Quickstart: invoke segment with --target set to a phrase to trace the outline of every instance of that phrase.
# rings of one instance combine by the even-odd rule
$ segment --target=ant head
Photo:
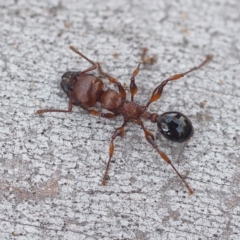
[[[71,71],[64,73],[62,76],[61,85],[60,83],[61,87],[65,93],[69,96],[69,90],[72,84],[72,81],[78,72],[71,72]]]
[[[161,133],[165,138],[174,142],[183,142],[189,140],[192,136],[194,132],[193,127],[191,122],[186,116],[179,112],[167,112],[165,113],[164,113],[158,117],[157,125]]]

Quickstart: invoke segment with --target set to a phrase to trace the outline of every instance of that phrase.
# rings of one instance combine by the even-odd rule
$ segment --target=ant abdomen
[[[174,142],[178,142],[180,143],[189,140],[192,136],[194,132],[192,124],[190,120],[183,114],[179,112],[166,112],[159,116],[157,123],[157,125],[161,133],[165,138]]]

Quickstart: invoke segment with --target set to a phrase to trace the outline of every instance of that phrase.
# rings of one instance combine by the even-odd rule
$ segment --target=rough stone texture
[[[143,0],[99,1],[76,0],[64,1],[28,1],[24,0],[6,1],[0,2],[0,91],[0,239],[137,239],[169,239],[188,240],[222,239],[240,240],[240,234],[240,99],[240,4],[238,0],[176,1]],[[142,130],[135,124],[128,124],[125,138],[116,140],[114,158],[115,162],[111,166],[109,183],[107,187],[101,186],[101,180],[107,163],[110,138],[115,128],[121,125],[122,117],[111,120],[94,117],[75,107],[71,114],[53,113],[37,116],[34,111],[41,108],[67,108],[67,98],[59,86],[61,75],[69,69],[84,69],[90,65],[67,48],[71,43],[90,58],[103,63],[103,68],[128,86],[130,77],[140,58],[141,46],[149,47],[149,54],[157,54],[158,62],[151,66],[143,66],[136,80],[139,90],[135,100],[144,105],[155,86],[168,76],[186,70],[202,61],[208,52],[214,55],[213,61],[201,70],[166,86],[162,99],[151,105],[150,110],[160,113],[171,110],[181,111],[192,120],[195,130],[194,136],[185,147],[169,143],[163,139],[158,139],[158,145],[167,154],[195,191],[191,197],[175,173],[158,155],[145,140]],[[156,134],[157,129],[152,123],[146,122],[147,128]]]

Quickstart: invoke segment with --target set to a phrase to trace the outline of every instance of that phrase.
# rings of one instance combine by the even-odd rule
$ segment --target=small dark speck
[[[46,129],[45,129],[41,132],[41,136],[42,134],[43,136],[46,131]]]
[[[165,231],[162,229],[156,229],[157,232],[163,233]],[[199,240],[201,240],[200,238]]]

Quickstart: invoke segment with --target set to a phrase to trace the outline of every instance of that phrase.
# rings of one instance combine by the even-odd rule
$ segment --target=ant
[[[109,178],[108,173],[113,155],[114,151],[114,141],[117,136],[124,136],[124,129],[128,122],[133,122],[140,126],[144,132],[147,142],[157,151],[161,158],[171,166],[187,188],[190,194],[194,192],[186,181],[174,166],[168,156],[157,147],[154,136],[149,130],[148,131],[145,127],[142,119],[147,119],[154,123],[157,123],[158,128],[165,138],[177,142],[183,142],[190,139],[193,134],[193,127],[191,122],[186,116],[179,112],[167,112],[160,115],[156,113],[151,113],[147,111],[150,104],[158,100],[161,96],[165,85],[169,82],[177,80],[194,71],[199,69],[212,59],[212,55],[207,55],[205,60],[200,65],[189,70],[183,73],[176,74],[166,79],[154,89],[150,98],[145,105],[140,105],[134,102],[134,97],[138,90],[138,88],[135,82],[135,77],[138,75],[141,63],[148,63],[146,56],[147,49],[143,48],[143,53],[140,61],[137,67],[134,71],[130,79],[130,85],[131,101],[126,99],[126,91],[120,82],[116,79],[103,71],[100,64],[92,61],[72,46],[69,48],[92,65],[87,70],[75,72],[69,71],[63,74],[61,83],[61,87],[67,95],[69,99],[67,110],[57,109],[45,109],[37,110],[36,113],[40,114],[48,112],[72,112],[73,105],[79,106],[84,110],[93,115],[111,119],[119,115],[123,116],[123,123],[120,127],[116,128],[111,138],[109,153],[109,158],[102,182],[102,185],[106,185]],[[103,90],[104,85],[102,80],[90,73],[93,70],[98,68],[100,75],[106,77],[110,82],[115,84],[118,88],[118,92],[110,88]],[[108,113],[102,113],[93,109],[97,102],[100,102],[102,108],[108,110]]]

